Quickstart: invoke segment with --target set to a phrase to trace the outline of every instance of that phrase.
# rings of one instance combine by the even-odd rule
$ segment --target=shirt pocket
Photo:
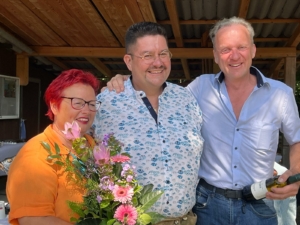
[[[266,123],[262,121],[254,121],[256,122],[251,125],[253,125],[251,129],[254,134],[256,134],[256,140],[253,140],[256,144],[255,148],[257,149],[264,150],[268,150],[277,149],[279,134],[279,127],[274,123]]]

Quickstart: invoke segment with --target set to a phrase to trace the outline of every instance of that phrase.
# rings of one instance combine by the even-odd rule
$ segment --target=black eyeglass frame
[[[75,97],[69,97],[61,96],[61,98],[68,99],[72,100],[71,101],[71,105],[73,109],[78,110],[82,110],[80,109],[84,108],[85,105],[88,104],[88,107],[90,111],[96,112],[99,108],[101,104],[102,103],[96,100],[86,101],[84,99]],[[73,99],[78,99],[83,101],[85,103],[81,105],[81,108],[74,108],[73,103]],[[90,104],[91,102],[95,102],[95,106],[96,110],[91,109],[90,106],[91,108]]]

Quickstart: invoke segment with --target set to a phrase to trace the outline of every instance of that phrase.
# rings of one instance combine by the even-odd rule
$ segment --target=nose
[[[234,49],[236,48],[232,49],[230,57],[231,59],[236,60],[239,58],[240,54],[238,50],[239,49]]]
[[[159,55],[156,55],[153,62],[153,65],[157,65],[155,66],[159,65],[159,66],[163,64],[163,63]]]
[[[86,102],[81,110],[84,111],[89,111],[89,106],[87,102]]]

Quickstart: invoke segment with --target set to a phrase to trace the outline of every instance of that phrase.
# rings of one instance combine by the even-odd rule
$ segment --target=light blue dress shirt
[[[205,141],[201,161],[199,172],[199,176],[203,178],[210,184],[220,188],[241,189],[245,186],[273,176],[273,167],[278,145],[279,130],[283,133],[288,143],[292,145],[300,141],[300,124],[297,107],[292,89],[282,82],[264,77],[255,67],[250,67],[250,73],[257,77],[257,85],[245,102],[242,109],[238,121],[236,118],[225,86],[224,73],[201,75],[187,87],[196,98],[203,112],[203,118],[202,135]]]
[[[154,184],[155,188],[164,190],[164,194],[158,201],[150,211],[154,211],[170,217],[176,217],[185,215],[195,205],[195,199],[196,187],[198,183],[198,173],[203,145],[203,140],[201,136],[202,114],[198,104],[192,94],[184,88],[167,82],[163,92],[159,97],[159,108],[156,121],[142,100],[147,95],[142,91],[135,91],[129,78],[125,83],[125,91],[119,94],[112,92],[105,91],[96,97],[101,102],[101,106],[96,116],[93,127],[96,137],[101,138],[105,134],[113,132],[116,138],[124,144],[124,150],[132,156],[131,160],[132,164],[136,166],[138,180],[143,186],[150,183]]]

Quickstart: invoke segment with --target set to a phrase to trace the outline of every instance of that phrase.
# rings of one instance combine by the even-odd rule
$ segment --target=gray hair
[[[253,39],[255,34],[252,25],[244,19],[242,18],[236,17],[233,17],[229,18],[224,18],[224,19],[217,22],[210,31],[209,34],[214,47],[215,41],[215,37],[217,33],[220,29],[224,27],[233,25],[237,24],[245,26],[249,33],[252,43],[254,43],[254,41]]]

